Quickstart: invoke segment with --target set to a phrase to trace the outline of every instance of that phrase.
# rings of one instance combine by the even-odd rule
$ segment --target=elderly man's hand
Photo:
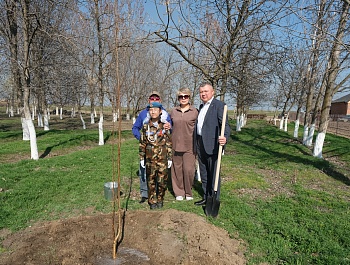
[[[226,138],[223,136],[219,136],[218,140],[220,145],[222,145],[222,146],[226,144]]]

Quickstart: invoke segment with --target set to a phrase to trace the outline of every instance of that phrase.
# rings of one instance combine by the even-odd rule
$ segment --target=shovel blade
[[[220,202],[217,198],[215,193],[215,196],[208,196],[206,203],[205,212],[207,216],[209,216],[216,217],[218,214],[220,206]]]

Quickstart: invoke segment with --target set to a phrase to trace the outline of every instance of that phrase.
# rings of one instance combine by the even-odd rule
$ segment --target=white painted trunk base
[[[312,147],[314,133],[315,131],[315,124],[312,124],[309,131],[306,142],[306,146],[310,147],[311,145]]]
[[[80,118],[82,122],[83,126],[84,131],[86,129],[86,125],[82,115],[80,112]]]
[[[30,119],[26,119],[25,122],[27,125],[29,132],[30,139],[31,155],[31,159],[36,160],[38,160],[39,159],[38,152],[37,144],[36,133],[34,125],[32,120]]]
[[[241,131],[241,129],[240,116],[237,116],[236,121],[236,131]]]
[[[282,117],[280,121],[279,128],[281,131],[283,129],[284,119],[284,117]]]
[[[306,145],[306,143],[308,135],[308,129],[309,131],[308,126],[304,126],[303,137],[303,144]]]
[[[294,133],[294,138],[298,138],[298,133],[300,122],[298,118],[295,122]]]
[[[287,132],[288,128],[288,118],[285,118],[284,123],[284,131]]]
[[[113,122],[119,121],[118,120],[118,116],[116,112],[113,112]]]
[[[22,129],[23,135],[23,139],[24,141],[28,141],[30,140],[29,129],[26,122],[24,118],[21,118]]]
[[[104,141],[103,128],[103,116],[101,116],[100,119],[98,126],[99,134],[99,145],[104,145]]]
[[[41,113],[39,113],[37,117],[38,117],[38,127],[43,127],[44,126],[43,123],[43,118]]]
[[[315,145],[313,151],[313,156],[315,157],[322,158],[322,151],[325,138],[325,133],[323,132],[320,133],[319,132],[316,138]]]
[[[44,131],[49,131],[50,130],[49,125],[49,121],[50,117],[49,114],[45,114],[44,117]]]

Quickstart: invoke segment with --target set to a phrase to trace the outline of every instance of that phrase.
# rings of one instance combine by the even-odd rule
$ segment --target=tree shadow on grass
[[[330,162],[312,156],[309,149],[297,140],[292,138],[287,133],[278,130],[272,126],[266,125],[265,127],[253,128],[243,128],[241,132],[233,134],[231,134],[231,139],[247,146],[246,150],[257,150],[254,153],[254,159],[263,161],[266,165],[280,163],[287,161],[292,161],[297,164],[311,165],[334,179],[343,183],[346,185],[350,186],[350,179],[342,173],[337,170]]]
[[[82,143],[91,141],[91,140],[88,136],[82,135],[78,135],[74,137],[69,139],[70,140],[63,141],[48,147],[45,150],[40,156],[39,158],[44,158],[50,154],[54,148],[59,147],[59,146],[64,148],[66,146],[68,150],[71,146],[77,146],[77,145],[72,143],[77,142]],[[79,146],[88,148],[88,145],[80,144]]]

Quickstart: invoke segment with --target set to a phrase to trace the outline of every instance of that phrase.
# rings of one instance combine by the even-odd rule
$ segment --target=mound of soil
[[[29,265],[48,264],[60,264],[64,265],[81,264],[107,265],[112,264],[182,264],[221,265],[246,264],[243,254],[244,249],[243,244],[237,240],[231,239],[226,231],[218,228],[207,222],[205,218],[191,213],[187,213],[175,210],[157,210],[153,211],[136,211],[121,213],[121,235],[118,240],[116,259],[113,258],[114,225],[117,232],[119,226],[118,215],[104,215],[84,216],[45,223],[35,225],[17,233],[7,235],[2,243],[6,251],[0,255],[0,264],[25,264]]]

